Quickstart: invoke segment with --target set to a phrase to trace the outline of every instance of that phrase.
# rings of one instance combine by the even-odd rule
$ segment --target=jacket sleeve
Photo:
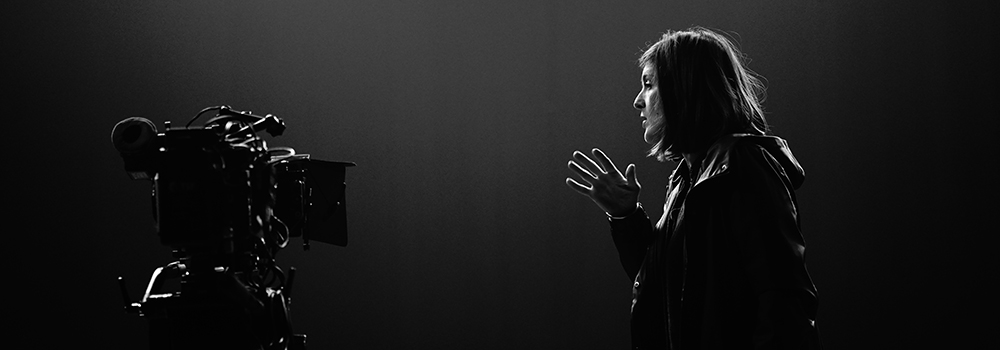
[[[819,349],[819,338],[814,323],[817,305],[816,290],[806,270],[804,259],[805,245],[800,231],[796,203],[793,191],[777,162],[763,149],[753,149],[740,156],[739,173],[741,181],[734,192],[731,211],[733,217],[730,228],[737,241],[739,256],[750,285],[749,290],[755,295],[757,315],[754,336],[755,349]]]
[[[640,205],[635,212],[625,218],[617,219],[609,219],[612,237],[618,251],[622,266],[630,279],[635,278],[642,264],[648,247],[652,240],[653,234],[653,228],[644,210]]]

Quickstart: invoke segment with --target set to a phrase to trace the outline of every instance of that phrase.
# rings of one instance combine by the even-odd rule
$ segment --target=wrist
[[[639,211],[642,207],[640,202],[636,202],[635,207],[630,210],[624,211],[620,213],[613,214],[609,212],[605,212],[609,219],[623,219],[628,217]]]

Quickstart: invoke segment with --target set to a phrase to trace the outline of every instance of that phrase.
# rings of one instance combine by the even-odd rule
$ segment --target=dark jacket
[[[794,191],[804,181],[804,172],[783,139],[770,136],[732,135],[721,139],[709,149],[695,173],[682,160],[671,176],[663,216],[654,227],[641,207],[627,218],[611,219],[612,235],[625,271],[634,278],[631,322],[633,349],[820,349],[818,333],[814,323],[817,307],[816,290],[804,264],[804,248]]]

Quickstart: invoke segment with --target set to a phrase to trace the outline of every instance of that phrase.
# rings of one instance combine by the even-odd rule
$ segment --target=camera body
[[[207,112],[216,111],[217,115],[201,126],[173,128],[166,121],[164,132],[158,132],[152,122],[142,117],[130,117],[118,123],[112,131],[112,142],[123,158],[126,172],[133,180],[149,180],[152,184],[152,207],[156,231],[162,244],[171,248],[177,260],[155,270],[141,301],[131,302],[120,278],[127,310],[149,319],[151,349],[205,348],[221,349],[275,349],[304,348],[305,336],[292,333],[288,312],[290,289],[294,279],[294,268],[287,275],[275,262],[275,254],[287,245],[291,237],[302,237],[307,250],[310,238],[335,245],[347,246],[344,170],[354,163],[314,160],[287,147],[269,149],[257,132],[263,130],[276,137],[285,130],[284,121],[272,115],[260,116],[223,106],[204,108],[192,121]],[[163,292],[164,281],[180,279],[180,291]]]

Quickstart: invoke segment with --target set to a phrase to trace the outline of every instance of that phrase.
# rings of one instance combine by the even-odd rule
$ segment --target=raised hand
[[[580,177],[580,181],[572,178],[567,178],[566,183],[569,187],[584,195],[589,197],[604,211],[612,216],[623,216],[632,213],[636,208],[641,187],[636,178],[634,164],[629,164],[624,175],[618,170],[614,164],[601,150],[594,148],[592,152],[596,162],[580,151],[574,151],[572,160],[568,161],[568,167]]]

